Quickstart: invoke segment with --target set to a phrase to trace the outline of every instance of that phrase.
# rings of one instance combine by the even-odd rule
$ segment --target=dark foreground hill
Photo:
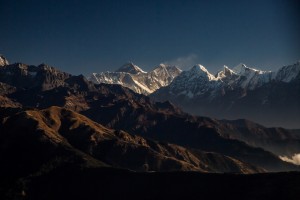
[[[88,168],[80,169],[73,166],[65,166],[48,173],[29,177],[18,182],[5,196],[6,199],[30,199],[35,200],[70,199],[122,199],[126,200],[137,199],[198,199],[233,199],[255,200],[278,199],[295,200],[299,199],[300,193],[300,173],[294,172],[248,175],[226,174],[206,174],[195,172],[189,172],[139,173],[122,170],[118,170],[111,168]]]
[[[263,172],[264,170],[233,158],[216,153],[208,152],[192,149],[185,148],[174,144],[162,143],[129,134],[123,131],[117,131],[106,128],[100,124],[96,123],[84,116],[70,110],[57,107],[51,107],[44,110],[30,110],[18,113],[7,118],[0,125],[0,154],[3,162],[0,168],[13,174],[19,173],[24,176],[34,172],[39,169],[43,165],[47,167],[51,161],[68,153],[70,155],[78,155],[83,160],[89,160],[100,161],[114,167],[118,167],[125,168],[137,171],[190,171],[213,172],[252,173]],[[60,159],[68,159],[65,156]]]
[[[129,173],[124,170],[108,169],[109,167],[130,169],[136,171],[177,171],[224,172],[244,174],[265,172],[263,169],[222,154],[185,148],[174,144],[162,143],[129,134],[125,132],[106,128],[82,115],[70,110],[58,107],[51,107],[43,110],[32,110],[22,111],[15,114],[8,115],[13,109],[8,112],[2,120],[0,126],[0,155],[1,159],[0,172],[0,196],[14,196],[18,194],[20,187],[26,190],[20,198],[37,199],[47,199],[57,192],[65,192],[61,184],[66,183],[66,193],[73,188],[83,191],[88,190],[87,186],[97,180],[91,176],[102,176],[113,183],[117,180],[115,176],[121,173],[121,182],[122,176],[143,179],[140,173]],[[98,187],[102,188],[101,184],[95,182],[94,189]],[[115,185],[104,185],[112,190]],[[87,183],[81,186],[81,178]],[[68,195],[76,195],[77,191]],[[108,196],[107,190],[102,191]],[[98,195],[92,193],[90,197]],[[102,170],[108,170],[108,174]],[[89,168],[98,169],[94,171]],[[55,186],[51,185],[60,182]],[[38,195],[46,195],[44,197]]]

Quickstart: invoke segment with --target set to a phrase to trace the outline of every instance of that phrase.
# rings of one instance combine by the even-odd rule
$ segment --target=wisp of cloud
[[[279,156],[280,159],[284,161],[292,163],[296,165],[300,165],[300,153],[296,154],[295,154],[290,158],[286,156]]]
[[[177,66],[178,67],[183,70],[187,70],[191,68],[193,66],[197,64],[198,60],[198,55],[197,55],[193,53],[191,54],[190,54],[186,56],[179,57],[175,59],[163,62],[164,64],[173,65]]]

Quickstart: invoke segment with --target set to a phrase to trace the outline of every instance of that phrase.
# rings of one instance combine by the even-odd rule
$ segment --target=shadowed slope
[[[31,144],[36,145],[43,145],[42,149],[39,151],[39,155],[45,148],[45,153],[54,152],[56,146],[70,149],[73,151],[84,152],[95,159],[103,161],[113,166],[127,168],[140,171],[158,171],[181,170],[189,170],[207,172],[229,172],[246,173],[261,172],[262,170],[232,158],[214,153],[208,153],[195,150],[191,150],[172,144],[164,144],[145,139],[139,136],[133,136],[125,132],[112,130],[104,127],[79,114],[72,111],[58,107],[51,107],[42,111],[32,110],[19,113],[11,117],[5,119],[1,128],[1,141],[2,153],[6,152],[10,156],[10,150]],[[24,158],[33,159],[39,161],[39,158],[34,158],[35,154],[31,155],[24,155]],[[16,139],[18,138],[22,138],[21,141]],[[26,147],[30,150],[30,145]]]
[[[10,199],[45,199],[83,199],[123,199],[127,200],[138,199],[171,199],[175,200],[186,199],[237,199],[252,200],[279,199],[298,200],[300,193],[299,189],[300,185],[300,174],[295,172],[291,173],[280,173],[262,174],[246,175],[224,174],[215,174],[191,172],[147,173],[136,173],[108,168],[104,169],[78,169],[70,168],[62,168],[45,175],[32,177],[24,180],[10,192]]]

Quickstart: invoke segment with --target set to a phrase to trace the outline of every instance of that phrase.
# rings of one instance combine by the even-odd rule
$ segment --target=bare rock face
[[[37,88],[43,90],[48,90],[60,86],[64,84],[64,80],[71,76],[70,74],[60,71],[56,69],[45,64],[42,64],[38,66],[28,65],[21,63],[15,63],[10,65],[6,65],[0,68],[0,82],[6,83],[14,87],[30,89],[31,88]]]
[[[9,64],[8,60],[4,57],[4,56],[0,55],[0,66],[10,65]]]

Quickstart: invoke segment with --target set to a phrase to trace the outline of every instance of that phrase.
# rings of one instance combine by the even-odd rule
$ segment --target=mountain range
[[[225,65],[221,71],[214,75],[209,72],[203,65],[196,65],[189,70],[183,71],[174,66],[169,66],[161,64],[150,72],[146,72],[132,63],[125,64],[115,72],[109,72],[93,73],[88,79],[96,83],[118,84],[131,89],[137,93],[148,95],[156,101],[164,101],[168,100],[174,103],[187,112],[198,115],[218,118],[221,119],[237,119],[246,118],[258,122],[267,126],[279,126],[289,128],[299,128],[300,114],[300,86],[300,61],[292,65],[285,66],[276,71],[263,71],[248,67],[242,63],[231,69]]]
[[[153,69],[152,71],[148,72],[143,71],[142,69],[132,63],[127,63],[118,69],[114,72],[109,72],[93,73],[88,79],[96,83],[119,84],[125,87],[132,89],[134,92],[147,95],[152,93],[158,89],[166,86],[170,84],[176,76],[178,76],[181,72],[181,70],[175,66],[170,66],[161,64]]]
[[[246,118],[263,124],[267,126],[281,126],[291,128],[299,128],[300,116],[300,61],[294,64],[282,67],[276,72],[256,70],[245,65],[241,64],[232,69],[224,66],[224,69],[215,75],[213,75],[204,67],[200,65],[196,65],[188,71],[183,72],[169,85],[158,90],[150,95],[153,98],[160,101],[169,100],[175,103],[188,112],[195,114],[219,118],[232,119]]]
[[[268,128],[247,120],[220,120],[188,114],[169,101],[157,102],[147,96],[137,93],[130,89],[119,84],[94,83],[86,79],[83,75],[75,76],[45,64],[37,66],[20,63],[10,64],[6,61],[0,68],[0,153],[1,159],[0,172],[1,176],[0,187],[0,196],[8,197],[12,199],[45,198],[52,198],[43,196],[51,187],[56,188],[54,194],[61,192],[55,183],[65,183],[64,188],[77,188],[74,177],[88,177],[91,182],[85,183],[90,186],[105,177],[106,183],[114,184],[125,181],[121,177],[135,177],[139,180],[145,179],[165,180],[166,174],[151,174],[157,172],[175,171],[170,177],[179,177],[182,181],[186,175],[177,174],[178,171],[191,171],[205,173],[230,173],[247,174],[286,171],[299,171],[300,167],[281,158],[283,157],[291,158],[300,152],[300,136],[298,131],[281,128]],[[288,177],[295,181],[295,186],[299,185],[295,178],[298,173],[292,173],[287,175],[251,176],[253,180],[274,180],[271,191],[281,182],[287,182]],[[117,73],[140,74],[149,75],[131,64],[130,66],[123,66]],[[242,182],[260,191],[268,186],[259,185],[255,186],[242,178]],[[193,74],[198,77],[203,74],[205,68],[198,65]],[[223,175],[223,183],[237,176]],[[207,83],[214,79],[207,71]],[[186,72],[182,72],[167,87],[171,85]],[[86,191],[95,192],[94,189],[81,186]],[[165,66],[161,66],[157,69],[172,69]],[[209,190],[213,190],[213,185],[206,186]],[[199,176],[198,184],[204,184]],[[124,189],[124,193],[129,194],[132,188],[128,191]],[[148,172],[149,174],[140,174],[135,172]],[[111,190],[100,190],[107,194]],[[108,180],[108,174],[115,180]],[[292,187],[286,191],[294,191]],[[140,188],[138,182],[135,187]],[[240,185],[235,181],[236,186]],[[128,183],[124,188],[129,187]]]
[[[245,123],[226,122],[205,117],[198,117],[185,113],[168,101],[160,103],[152,101],[149,97],[136,93],[131,90],[118,85],[110,84],[95,84],[89,81],[82,75],[74,76],[44,64],[37,66],[15,63],[16,64],[7,65],[0,68],[1,96],[5,101],[1,101],[3,112],[9,108],[22,109],[22,110],[33,109],[46,109],[52,106],[57,106],[72,110],[86,116],[92,120],[109,128],[117,130],[123,130],[131,134],[138,135],[160,141],[174,143],[182,146],[189,147],[205,151],[218,153],[232,157],[236,159],[251,163],[256,166],[261,167],[269,171],[280,171],[290,167],[280,160],[277,156],[290,156],[299,152],[299,142],[297,134],[285,129],[269,129],[259,125],[245,121]],[[279,140],[279,142],[269,143],[269,146],[262,143],[254,142],[259,140],[255,134],[254,130],[260,133],[264,133],[266,139],[275,141]],[[286,139],[292,141],[286,146],[282,145]],[[250,133],[251,135],[247,137],[242,136]],[[269,151],[264,151],[258,148],[264,148]],[[232,149],[240,149],[240,151],[232,151]],[[3,118],[10,116],[3,114]],[[258,159],[258,155],[263,159]]]

